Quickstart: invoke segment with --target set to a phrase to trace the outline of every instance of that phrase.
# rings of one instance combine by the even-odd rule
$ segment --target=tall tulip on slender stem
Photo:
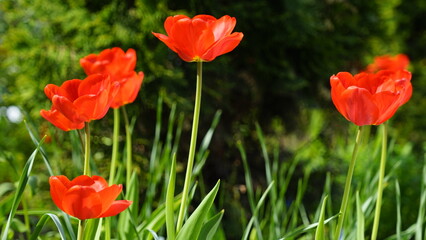
[[[376,73],[361,73],[354,76],[346,72],[341,72],[335,75],[330,78],[332,100],[338,111],[347,119],[360,127],[357,136],[355,145],[346,180],[339,218],[334,237],[337,240],[339,239],[344,221],[350,193],[351,182],[360,140],[362,126],[367,125],[379,125],[384,123],[394,115],[398,108],[407,102],[410,98],[412,94],[411,77],[411,73],[404,70],[383,70]],[[376,240],[383,188],[383,182],[386,158],[386,124],[384,124],[383,131],[383,139],[382,154],[379,173],[379,183],[375,217],[373,228],[372,240]]]
[[[239,32],[232,32],[236,24],[236,19],[229,16],[224,16],[218,19],[209,15],[198,15],[192,18],[182,15],[177,15],[166,18],[164,25],[167,35],[157,33],[153,33],[157,38],[167,45],[170,49],[178,54],[181,59],[187,62],[197,62],[197,77],[195,103],[193,117],[193,121],[190,146],[183,192],[176,228],[176,233],[178,233],[182,227],[188,202],[188,198],[189,188],[191,184],[191,178],[196,146],[201,99],[202,87],[202,62],[208,62],[214,60],[216,57],[231,51],[239,44],[243,37],[243,34]]]

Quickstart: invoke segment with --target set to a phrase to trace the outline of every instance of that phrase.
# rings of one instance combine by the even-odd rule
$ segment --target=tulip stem
[[[176,235],[180,230],[182,226],[188,202],[188,196],[189,190],[191,183],[191,181],[196,145],[198,128],[200,111],[201,100],[202,86],[202,62],[198,60],[197,65],[197,71],[195,103],[193,117],[193,123],[192,128],[190,145],[187,166],[184,185],[181,202],[177,223],[176,228]]]
[[[355,166],[357,156],[359,149],[361,138],[362,130],[365,129],[361,126],[359,126],[359,128],[357,132],[355,144],[353,149],[352,158],[349,167],[346,179],[343,197],[342,200],[340,211],[340,215],[338,219],[338,223],[334,235],[334,239],[337,240],[339,239],[342,229],[346,213],[350,192],[352,178]]]
[[[114,183],[115,179],[116,167],[118,150],[119,140],[119,134],[120,116],[119,109],[115,107],[114,112],[114,121],[113,132],[112,153],[110,169],[109,181],[109,185],[115,184]]]
[[[382,138],[382,146],[381,157],[379,173],[379,177],[378,188],[376,205],[374,221],[373,225],[372,234],[371,240],[376,240],[379,224],[381,208],[382,200],[383,188],[384,188],[383,184],[385,172],[387,153],[387,125],[388,124],[384,123],[382,129],[383,127]]]
[[[83,174],[86,175],[90,175],[90,127],[89,122],[86,122],[85,125],[85,150],[84,165],[84,169]]]
[[[84,231],[84,221],[86,220],[79,220],[78,223],[78,229],[77,236],[77,240],[82,240],[84,239],[83,235]]]
[[[126,136],[126,159],[127,157],[126,164],[127,173],[126,178],[126,186],[128,189],[130,185],[130,181],[132,173],[132,144],[131,131],[128,116],[126,110],[124,106],[121,107],[123,113],[125,126]]]

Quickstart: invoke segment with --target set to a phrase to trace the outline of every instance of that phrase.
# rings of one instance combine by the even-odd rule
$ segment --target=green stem
[[[23,198],[22,201],[23,211],[25,227],[26,227],[26,231],[27,239],[30,239],[31,235],[31,231],[29,218],[28,209],[27,199],[25,198]]]
[[[334,239],[337,240],[339,239],[340,235],[343,225],[349,200],[350,191],[352,178],[355,167],[356,160],[359,149],[362,131],[364,129],[361,125],[357,132],[357,134],[355,144],[353,149],[352,158],[349,167],[346,179],[344,192],[343,196],[340,210],[340,214],[337,225],[336,230],[334,234]]]
[[[111,223],[111,218],[107,217],[106,219],[105,217],[105,226],[104,224],[105,230],[104,229],[105,233],[104,238],[106,240],[110,240],[111,238],[111,229],[110,231],[111,227],[110,229]]]
[[[86,175],[90,175],[90,127],[89,122],[86,122],[85,125],[85,150],[84,165],[84,169],[83,174]]]
[[[123,112],[125,125],[126,137],[126,159],[127,157],[126,164],[127,173],[126,178],[126,186],[129,187],[130,185],[130,181],[132,173],[132,143],[130,126],[127,113],[124,106],[121,108]]]
[[[84,231],[84,220],[79,220],[78,225],[78,227],[77,240],[82,240],[84,239],[83,235]]]
[[[115,109],[114,110],[114,121],[113,134],[112,153],[110,169],[109,181],[109,185],[113,184],[115,179],[116,167],[118,151],[119,139],[119,128],[120,122],[119,109],[117,108]]]
[[[384,179],[386,162],[387,152],[387,125],[385,122],[383,125],[382,144],[381,159],[380,163],[379,176],[378,188],[376,205],[374,221],[373,225],[372,234],[371,240],[376,240],[379,224],[381,208],[382,201],[383,187],[384,189],[383,183]]]
[[[184,185],[179,213],[177,223],[176,229],[176,233],[178,233],[182,227],[187,205],[189,189],[191,184],[191,177],[193,168],[196,145],[199,120],[201,100],[202,86],[202,63],[200,60],[197,64],[197,75],[196,88],[195,103],[193,117],[193,123],[192,128],[190,145],[187,166]]]

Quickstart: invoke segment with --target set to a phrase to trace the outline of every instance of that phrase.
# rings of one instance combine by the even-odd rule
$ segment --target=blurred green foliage
[[[231,206],[248,207],[240,203],[238,186],[244,182],[241,160],[234,144],[235,140],[244,138],[250,165],[255,169],[262,169],[263,163],[257,141],[254,122],[258,121],[264,130],[270,152],[277,145],[282,147],[281,162],[300,161],[301,168],[310,170],[312,177],[324,180],[325,172],[329,171],[338,176],[346,174],[346,163],[343,155],[331,152],[355,132],[346,130],[349,125],[335,110],[329,98],[329,77],[340,71],[356,72],[362,69],[377,55],[405,53],[410,57],[414,91],[412,99],[400,109],[392,120],[390,134],[403,147],[394,149],[406,164],[401,164],[398,175],[408,172],[419,175],[419,163],[424,151],[426,124],[424,117],[426,113],[426,41],[426,3],[422,0],[403,1],[399,0],[341,0],[273,0],[235,1],[156,0],[91,0],[0,0],[0,106],[19,106],[28,122],[40,136],[48,134],[52,141],[47,149],[51,159],[64,159],[52,164],[55,170],[67,171],[67,166],[76,163],[66,160],[79,158],[68,153],[76,137],[54,128],[38,115],[41,108],[50,109],[50,103],[43,93],[44,86],[49,83],[60,85],[64,80],[86,77],[79,63],[79,58],[116,46],[136,49],[138,56],[137,70],[145,73],[143,87],[135,103],[128,106],[128,113],[137,119],[134,132],[136,162],[141,163],[141,171],[146,168],[154,134],[156,99],[161,91],[169,108],[175,102],[179,111],[190,115],[195,86],[195,65],[183,62],[163,44],[152,36],[151,31],[164,33],[163,22],[167,16],[178,14],[194,15],[204,13],[219,17],[226,14],[237,18],[236,31],[244,33],[243,41],[234,51],[204,65],[204,83],[200,132],[204,134],[216,110],[222,108],[223,114],[211,144],[209,159],[204,177],[207,185],[212,185],[219,178],[226,179],[224,186],[232,190],[234,195],[228,203],[231,210],[224,215],[224,222],[235,220],[239,208]],[[11,162],[18,163],[15,169],[20,169],[34,148],[23,123],[11,123],[6,117],[5,108],[0,108],[0,182],[17,179],[16,175],[8,170]],[[112,117],[108,117],[95,123],[99,127],[93,140],[99,154],[94,157],[99,162],[109,154]],[[419,186],[420,178],[400,179],[403,198],[416,198],[416,191],[409,190],[412,184]],[[186,117],[183,126],[182,142],[189,143],[190,118]],[[265,186],[263,171],[253,171],[254,183]],[[235,226],[225,224],[226,231],[241,236]],[[322,193],[308,187],[307,195],[317,197]],[[182,144],[181,151],[186,154],[188,144]],[[289,192],[297,192],[295,186],[289,186]],[[295,172],[303,176],[304,169]],[[44,174],[40,165],[38,174]]]

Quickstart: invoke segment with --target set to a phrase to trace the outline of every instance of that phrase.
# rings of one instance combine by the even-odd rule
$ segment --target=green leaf
[[[175,239],[175,235],[174,214],[174,192],[175,188],[176,168],[176,154],[174,154],[172,159],[172,163],[170,171],[170,175],[167,189],[166,200],[166,222],[167,236],[169,240],[173,240]]]
[[[315,235],[315,240],[324,240],[325,238],[325,232],[324,228],[325,224],[324,222],[325,220],[325,210],[326,204],[328,197],[329,196],[325,196],[322,203],[321,211],[319,219],[318,224]]]
[[[54,174],[49,161],[46,153],[42,147],[40,146],[38,146],[40,141],[37,138],[35,133],[34,135],[34,129],[33,131],[27,122],[28,121],[24,121],[28,132],[32,140],[36,147],[38,147],[43,158],[43,160],[50,175],[51,176],[55,175]]]
[[[197,239],[200,233],[205,219],[212,205],[218,191],[220,183],[220,179],[215,186],[206,196],[185,223],[181,230],[178,234],[176,239],[179,240]]]
[[[301,226],[288,233],[278,240],[293,239],[295,237],[307,232],[317,227],[318,225],[318,223],[314,223],[307,226]],[[324,224],[326,224],[340,215],[338,214],[335,215],[329,218],[324,221]]]
[[[53,214],[49,213],[47,213],[42,216],[37,224],[35,229],[34,229],[32,234],[30,240],[36,240],[39,236],[39,235],[45,224],[49,218],[54,222],[58,230],[62,240],[66,240],[66,237],[64,229],[61,222],[57,216]]]
[[[8,233],[10,226],[22,197],[22,195],[24,191],[28,181],[36,155],[39,150],[40,143],[37,148],[31,155],[25,165],[22,173],[20,177],[19,183],[17,189],[8,218],[6,223],[4,226],[2,233],[1,240],[6,240],[8,235],[7,233]]]
[[[198,240],[212,240],[217,230],[222,218],[224,214],[224,209],[217,214],[208,220],[203,226],[199,235]]]
[[[259,211],[263,204],[269,192],[272,188],[274,185],[274,181],[272,181],[268,187],[262,195],[255,208],[253,212],[253,214],[248,224],[247,225],[243,235],[242,239],[248,239],[249,237],[250,231],[253,224],[257,220],[257,216]],[[255,233],[259,231],[257,229],[261,230],[260,229],[260,227],[258,228],[256,228],[252,231]]]

